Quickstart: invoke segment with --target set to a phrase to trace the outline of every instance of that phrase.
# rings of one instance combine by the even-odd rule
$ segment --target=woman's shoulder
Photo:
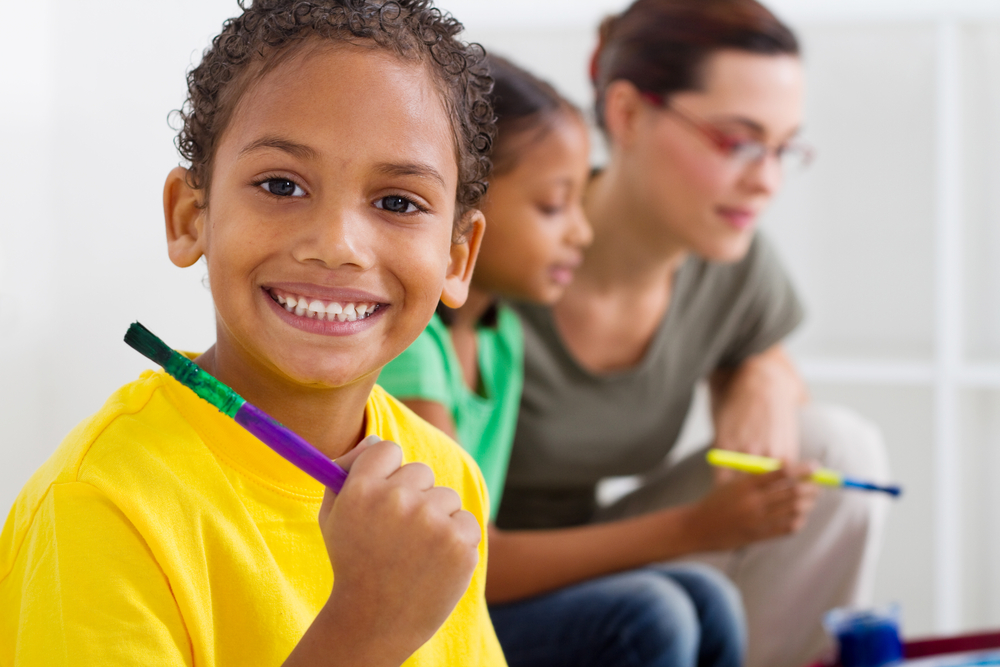
[[[744,257],[733,263],[709,262],[698,257],[690,263],[688,274],[679,279],[676,295],[679,326],[692,334],[688,340],[701,340],[718,360],[713,365],[734,365],[751,354],[761,351],[781,340],[802,321],[804,310],[790,276],[785,270],[773,245],[764,235],[757,233]],[[671,331],[675,340],[678,331]]]

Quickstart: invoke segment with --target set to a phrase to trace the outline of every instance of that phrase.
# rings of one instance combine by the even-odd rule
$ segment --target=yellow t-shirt
[[[323,487],[163,372],[149,372],[116,392],[96,415],[77,426],[23,488],[0,533],[0,666],[118,665],[277,666],[285,660],[329,596],[334,578],[317,520]],[[484,517],[489,516],[484,481],[471,459],[456,445],[376,386],[366,405],[367,431],[401,444],[405,461],[424,461],[434,470],[437,484],[450,486],[460,494],[464,508],[476,515],[484,531],[477,566],[470,587],[444,625],[405,665],[505,666],[484,600],[486,548]]]

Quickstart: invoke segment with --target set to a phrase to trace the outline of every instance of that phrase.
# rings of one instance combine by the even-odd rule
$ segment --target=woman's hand
[[[399,665],[430,638],[445,621],[467,589],[477,564],[481,529],[474,515],[462,509],[459,495],[452,488],[435,486],[433,470],[421,462],[401,465],[402,451],[397,444],[371,436],[336,462],[350,472],[339,495],[327,490],[318,518],[336,578],[329,600],[286,664],[348,665]],[[323,660],[309,661],[321,655]]]
[[[688,516],[688,527],[703,550],[721,550],[741,547],[757,541],[781,536],[798,531],[804,524],[818,493],[816,485],[807,481],[814,468],[808,464],[799,463],[789,465],[773,472],[758,475],[734,473],[733,478],[719,482],[705,498],[691,507]]]

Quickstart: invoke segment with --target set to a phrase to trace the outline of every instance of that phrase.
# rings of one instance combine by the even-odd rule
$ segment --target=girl
[[[582,211],[582,194],[589,175],[587,133],[579,112],[545,83],[501,58],[489,57],[490,71],[496,81],[492,99],[498,118],[498,136],[494,150],[494,169],[483,210],[489,224],[465,306],[456,310],[441,308],[416,343],[384,369],[379,383],[429,421],[456,438],[477,460],[487,481],[493,513],[500,504],[522,385],[523,343],[521,325],[503,299],[517,299],[551,305],[565,291],[592,235]],[[510,664],[552,667],[598,665],[605,667],[632,664],[674,666],[740,665],[743,637],[739,600],[724,577],[698,566],[656,567],[585,582],[526,600],[551,560],[560,558],[570,571],[578,567],[570,560],[576,536],[566,531],[506,533],[490,526],[491,546],[487,592],[493,621]]]
[[[574,527],[595,539],[580,543],[570,565],[553,562],[540,585],[630,564],[697,555],[730,575],[741,591],[747,611],[750,667],[793,667],[812,661],[825,645],[821,616],[830,607],[866,603],[870,594],[884,503],[866,495],[817,490],[800,480],[809,459],[858,475],[883,477],[887,469],[876,429],[847,411],[806,405],[805,389],[781,342],[802,318],[800,303],[772,248],[754,231],[760,215],[779,191],[785,166],[802,167],[810,154],[796,139],[802,120],[803,75],[798,43],[793,33],[756,0],[637,0],[625,12],[604,22],[592,69],[598,118],[608,143],[609,161],[588,183],[584,205],[596,236],[576,279],[553,309],[530,305],[519,308],[525,324],[525,387],[504,499],[496,522],[502,529]],[[759,477],[713,479],[702,450],[669,469],[663,463],[682,427],[696,383],[710,382],[716,446],[776,456],[790,462],[786,470]],[[602,476],[644,474],[642,487],[610,508],[597,509],[593,489]]]
[[[119,390],[97,414],[76,428],[22,490],[0,536],[0,665],[504,665],[484,602],[486,490],[475,466],[461,450],[374,386],[380,367],[408,346],[425,327],[439,300],[455,308],[463,303],[484,223],[476,207],[484,188],[492,122],[481,52],[454,39],[461,26],[422,1],[334,0],[258,0],[227,24],[191,74],[179,146],[190,167],[172,170],[163,189],[169,258],[182,267],[206,258],[216,313],[217,342],[194,361],[351,470],[337,498],[161,371],[149,373]]]

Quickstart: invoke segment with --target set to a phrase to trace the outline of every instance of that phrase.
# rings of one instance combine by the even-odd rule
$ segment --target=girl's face
[[[661,104],[642,96],[635,118],[636,128],[630,147],[632,161],[630,172],[638,189],[638,196],[659,223],[666,226],[670,242],[712,261],[733,261],[741,258],[748,248],[759,216],[782,185],[783,170],[779,154],[799,132],[802,110],[803,80],[800,59],[788,55],[772,56],[731,50],[716,53],[706,61],[703,90],[674,93]],[[769,149],[761,159],[747,159],[747,145],[755,141]]]
[[[563,111],[539,141],[531,141],[531,129],[509,141],[525,140],[514,169],[491,179],[483,209],[487,225],[472,283],[479,289],[518,299],[547,303],[556,301],[571,281],[575,270],[582,261],[582,252],[592,239],[592,232],[583,212],[582,197],[589,173],[589,146],[586,128],[576,114]]]
[[[266,375],[309,388],[339,387],[369,378],[408,346],[425,327],[439,299],[463,302],[469,244],[451,244],[458,176],[453,135],[442,100],[423,64],[403,61],[384,51],[350,45],[309,47],[267,74],[245,93],[217,147],[207,208],[192,213],[189,237],[171,238],[171,258],[186,265],[205,255],[217,317],[216,365],[219,375],[245,374],[244,383]]]

